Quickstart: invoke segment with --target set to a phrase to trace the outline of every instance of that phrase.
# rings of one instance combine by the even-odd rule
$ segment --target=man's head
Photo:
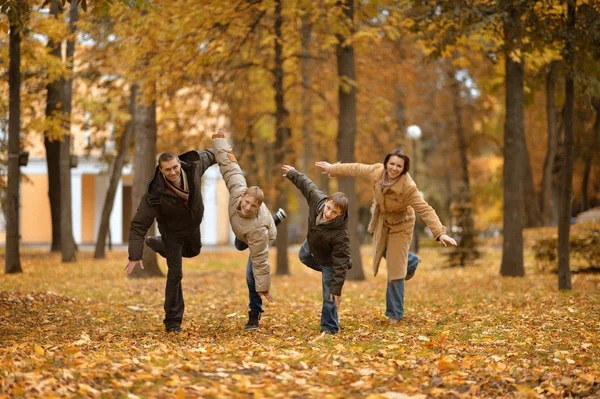
[[[348,198],[343,192],[337,192],[332,195],[328,197],[325,203],[323,210],[323,219],[326,221],[330,221],[345,213],[348,207]]]
[[[264,194],[263,190],[256,186],[251,186],[253,187],[248,187],[240,202],[240,211],[242,215],[246,217],[257,211],[262,204],[264,200]]]
[[[170,152],[164,152],[159,156],[158,163],[159,169],[164,176],[169,181],[173,184],[179,184],[181,171],[181,164],[179,158],[174,154]]]

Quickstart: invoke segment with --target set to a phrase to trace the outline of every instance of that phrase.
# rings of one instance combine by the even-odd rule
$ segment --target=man
[[[148,185],[148,190],[141,200],[136,213],[131,222],[129,234],[129,262],[124,270],[130,275],[138,264],[143,269],[142,257],[144,245],[144,237],[156,218],[160,235],[145,239],[147,245],[166,259],[168,268],[164,305],[165,315],[164,322],[167,332],[182,332],[181,326],[184,310],[184,302],[181,283],[182,277],[182,257],[194,257],[200,253],[201,247],[200,224],[202,220],[204,209],[201,192],[201,179],[206,170],[216,162],[212,150],[186,152],[178,157],[169,151],[160,155],[155,172]]]

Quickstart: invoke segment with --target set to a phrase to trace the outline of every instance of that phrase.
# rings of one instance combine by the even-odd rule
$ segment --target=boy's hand
[[[341,296],[334,295],[330,294],[329,299],[330,301],[334,301],[334,304],[336,308],[340,308],[339,307],[341,303]]]
[[[274,298],[273,297],[269,292],[270,291],[266,291],[264,292],[259,292],[259,296],[260,295],[264,298],[268,300],[268,301],[272,303],[274,302]]]
[[[295,168],[293,166],[289,165],[283,165],[282,168],[285,172],[282,176],[284,176],[285,177],[290,170],[295,170]]]

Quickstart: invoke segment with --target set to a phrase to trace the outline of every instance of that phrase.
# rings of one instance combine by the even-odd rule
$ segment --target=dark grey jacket
[[[349,235],[347,227],[348,215],[347,211],[333,220],[317,225],[317,218],[323,209],[328,196],[324,193],[305,175],[294,169],[287,172],[286,177],[295,184],[307,200],[309,207],[309,213],[307,239],[311,252],[321,266],[333,267],[333,277],[330,289],[331,294],[340,296],[345,281],[346,271],[352,267]]]
[[[195,232],[199,227],[203,217],[204,207],[201,192],[201,179],[206,170],[216,162],[212,150],[203,150],[199,151],[190,151],[180,155],[181,168],[187,173],[190,193],[187,203],[167,188],[157,165],[154,175],[148,183],[148,189],[141,200],[136,213],[131,222],[129,234],[129,260],[138,260],[142,259],[145,236],[155,218],[162,236],[171,234],[184,238]]]

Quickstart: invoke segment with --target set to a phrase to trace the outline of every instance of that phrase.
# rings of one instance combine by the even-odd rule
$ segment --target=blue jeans
[[[252,262],[249,256],[246,269],[246,279],[248,288],[249,296],[249,310],[261,313],[263,312],[262,307],[262,299],[260,295],[256,290],[255,281],[253,274],[252,267]]]
[[[333,333],[337,333],[339,330],[339,320],[337,308],[335,306],[335,302],[329,298],[330,294],[330,288],[333,275],[333,267],[323,266],[319,265],[311,252],[307,241],[305,240],[300,248],[299,257],[300,261],[311,269],[322,272],[322,286],[323,300],[320,327],[321,325],[321,331],[327,331]]]
[[[302,263],[310,268],[319,272],[323,271],[322,270],[322,266],[317,263],[316,260],[312,254],[308,243],[306,239],[302,244],[300,248],[299,254],[299,258]]]
[[[402,319],[404,314],[404,287],[405,279],[400,279],[397,280],[388,281],[386,293],[386,311],[385,315],[389,318],[398,319]],[[419,261],[419,257],[409,251],[408,255],[407,270],[407,275],[414,274],[418,266]]]

